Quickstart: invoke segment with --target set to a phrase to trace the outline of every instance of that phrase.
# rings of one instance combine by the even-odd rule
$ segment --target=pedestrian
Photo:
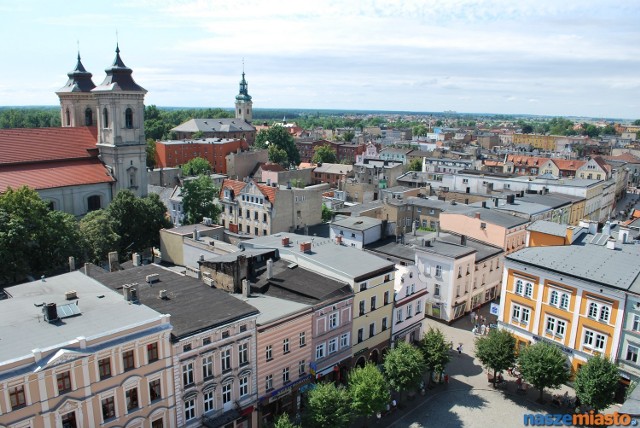
[[[477,326],[474,326],[472,330],[472,332],[475,336],[476,335],[478,334],[478,330]]]
[[[486,327],[484,323],[483,323],[480,328],[480,335],[485,335],[485,333]]]
[[[473,310],[470,315],[470,319],[473,325],[474,324],[475,324],[476,313]]]
[[[460,343],[457,349],[459,355],[461,355],[463,347],[464,346]]]

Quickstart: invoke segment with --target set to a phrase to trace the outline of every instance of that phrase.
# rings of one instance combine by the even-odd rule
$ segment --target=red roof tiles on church
[[[115,181],[106,168],[97,158],[93,159],[84,159],[34,163],[26,165],[8,165],[0,168],[0,193],[6,191],[8,187],[16,189],[25,185],[37,190],[70,186],[85,185],[103,183],[110,183]]]
[[[97,157],[97,131],[95,127],[67,127],[55,128],[38,128],[28,129],[24,128],[0,129],[0,165],[29,163],[33,162]]]

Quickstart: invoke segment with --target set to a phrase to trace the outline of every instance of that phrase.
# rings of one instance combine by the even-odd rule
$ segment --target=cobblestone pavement
[[[552,406],[551,399],[553,394],[563,394],[567,392],[570,397],[575,397],[573,389],[565,385],[557,390],[545,390],[546,405],[541,405],[536,402],[540,393],[533,386],[524,393],[517,392],[516,379],[505,373],[506,387],[495,389],[488,383],[487,372],[474,355],[474,340],[476,336],[471,332],[472,324],[468,315],[449,326],[432,320],[424,320],[425,332],[430,327],[439,328],[454,345],[451,361],[447,367],[450,380],[448,384],[435,385],[427,391],[425,396],[418,395],[400,402],[398,410],[374,422],[371,426],[400,428],[405,427],[415,428],[426,427],[489,427],[494,428],[523,427],[523,415],[529,413],[567,413],[573,410]],[[496,324],[496,317],[489,314],[489,305],[480,310],[480,315],[486,317],[489,324]],[[462,353],[458,354],[454,349],[462,343]],[[605,412],[617,410],[616,405]]]

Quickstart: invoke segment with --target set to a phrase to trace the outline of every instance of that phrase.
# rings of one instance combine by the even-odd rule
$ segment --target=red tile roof
[[[274,163],[263,163],[260,168],[264,171],[271,171],[278,172],[285,171],[285,167],[284,169],[280,164]]]
[[[98,154],[96,145],[97,141],[97,131],[95,127],[62,127],[60,128],[38,128],[28,129],[22,128],[0,129],[0,164],[8,164],[94,157]]]
[[[277,188],[261,184],[255,183],[256,185],[271,203],[275,202],[276,197],[277,193]]]
[[[105,183],[110,183],[116,181],[109,175],[105,166],[96,158],[87,158],[87,159],[32,163],[25,165],[12,165],[0,166],[0,193],[4,192],[8,187],[17,188],[25,185],[37,190],[61,187]]]
[[[549,158],[537,157],[532,156],[516,155],[507,155],[507,162],[512,162],[517,165],[536,166],[540,166],[550,159]]]
[[[609,160],[614,160],[627,162],[632,163],[640,163],[640,158],[628,152],[619,155],[613,156],[602,156],[604,159]]]
[[[556,159],[554,158],[551,162],[555,163],[558,168],[563,171],[575,171],[587,162],[579,160]]]
[[[237,197],[245,186],[248,184],[242,181],[229,179],[225,179],[222,184],[219,197],[222,199],[224,195],[223,193],[224,189],[228,188],[234,191],[234,197]],[[274,202],[276,197],[277,192],[277,188],[261,184],[254,182],[256,186],[270,202]]]

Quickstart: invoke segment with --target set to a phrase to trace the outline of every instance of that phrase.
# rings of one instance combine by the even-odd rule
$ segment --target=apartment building
[[[530,247],[506,256],[502,287],[502,297],[498,325],[516,335],[519,347],[536,342],[543,341],[556,345],[564,352],[574,374],[593,355],[600,355],[613,361],[626,360],[631,367],[637,363],[637,357],[633,353],[636,345],[634,319],[633,312],[625,316],[625,307],[631,294],[637,297],[640,280],[640,268],[637,262],[640,251],[640,247],[627,242],[627,237],[623,235],[616,238],[601,234],[582,234],[572,245]],[[621,337],[626,329],[625,342]]]
[[[362,216],[336,218],[330,225],[330,238],[336,240],[345,245],[361,249],[366,245],[377,241],[387,234],[386,230],[387,222],[373,218]]]
[[[540,149],[544,151],[554,151],[556,146],[556,140],[563,137],[559,136],[550,135],[532,134],[523,134],[517,133],[512,135],[512,143],[515,145],[529,145],[537,149]]]
[[[156,141],[156,155],[155,160],[158,167],[163,168],[180,166],[197,157],[206,159],[210,164],[214,172],[223,174],[227,174],[227,165],[226,156],[237,151],[247,150],[249,146],[245,140],[237,139],[207,138],[203,139]]]
[[[122,289],[124,293],[129,289],[135,302],[171,316],[173,328],[171,335],[171,361],[166,364],[173,369],[172,383],[175,400],[175,427],[217,427],[222,425],[230,427],[245,428],[257,425],[257,416],[254,411],[257,400],[256,320],[258,316],[258,310],[246,302],[235,298],[221,290],[205,286],[201,281],[152,264],[109,273],[95,266],[89,273],[95,279],[115,290]]]
[[[337,164],[324,163],[319,165],[313,170],[312,181],[314,184],[327,183],[331,185],[331,187],[339,188],[347,179],[353,176],[353,165]]]
[[[264,236],[285,231],[292,231],[302,227],[321,223],[322,190],[326,190],[327,185],[312,186],[301,189],[275,185],[269,186],[251,181],[247,182],[227,179],[223,182],[220,192],[220,200],[221,208],[220,223],[231,233],[243,236]]]
[[[227,118],[219,118],[217,119],[191,119],[171,129],[171,132],[175,133],[177,140],[194,139],[193,135],[200,132],[204,138],[245,140],[250,146],[254,144],[257,129],[245,120],[240,118],[231,119]]]
[[[352,365],[363,366],[367,360],[379,364],[390,343],[395,271],[394,263],[358,249],[343,245],[336,240],[318,237],[307,237],[286,233],[280,233],[275,235],[256,238],[242,242],[246,249],[277,249],[281,258],[307,270],[349,284],[354,293],[353,302],[353,320],[351,339]]]
[[[0,402],[0,426],[45,428],[50,427],[80,428],[129,426],[150,428],[176,427],[171,347],[169,339],[172,329],[169,315],[164,315],[146,306],[133,304],[122,295],[78,271],[15,286],[4,290],[10,298],[0,301],[0,334],[2,341],[0,348],[0,376],[4,398]]]

